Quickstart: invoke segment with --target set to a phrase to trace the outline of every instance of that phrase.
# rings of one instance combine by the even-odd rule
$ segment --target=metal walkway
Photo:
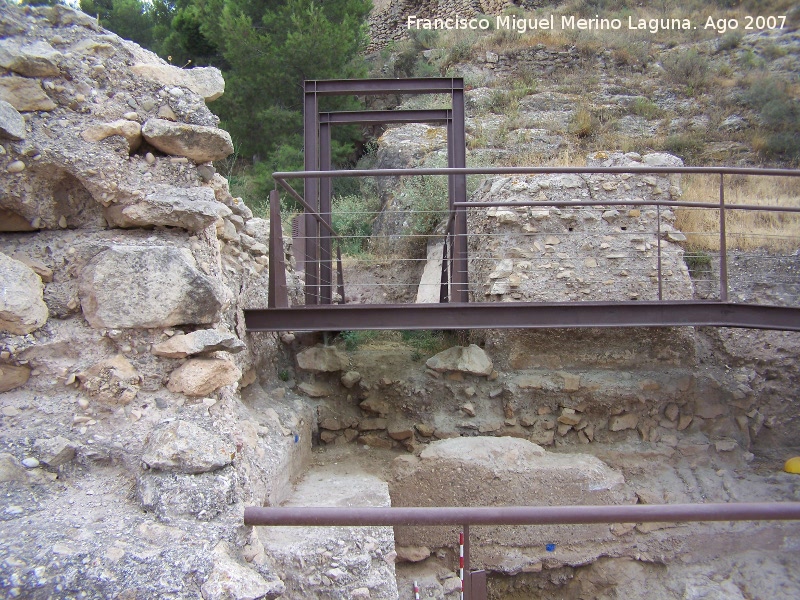
[[[800,306],[734,302],[730,296],[727,222],[735,212],[756,211],[762,214],[800,213],[800,206],[739,204],[725,201],[726,182],[742,176],[773,177],[800,177],[799,170],[714,167],[531,167],[471,168],[465,167],[464,84],[460,78],[437,79],[308,81],[305,88],[305,171],[273,173],[276,183],[304,208],[300,226],[303,235],[295,239],[295,253],[304,273],[304,304],[290,306],[286,275],[280,193],[275,189],[270,195],[270,250],[268,308],[244,311],[247,331],[281,331],[288,330],[333,331],[367,329],[443,329],[710,326],[800,331]],[[657,211],[655,229],[650,233],[656,266],[650,278],[657,287],[656,300],[642,301],[478,302],[470,284],[468,215],[470,210],[496,208],[645,208]],[[341,248],[344,240],[332,227],[332,180],[347,177],[406,177],[411,176],[447,176],[448,191],[439,298],[440,304],[345,304],[345,277]],[[468,202],[466,183],[467,175],[541,175],[545,174],[648,176],[703,174],[718,177],[718,202],[689,202],[669,200],[605,200],[505,202]],[[331,125],[388,122],[445,124],[447,135],[448,168],[345,170],[331,170]],[[665,257],[661,213],[677,208],[713,211],[718,220],[717,287],[715,297],[706,300],[666,298]],[[449,94],[451,109],[418,111],[352,111],[337,113],[319,112],[319,97],[329,95]],[[287,181],[293,179],[304,179],[304,195],[297,193]],[[800,272],[795,280],[782,283],[800,287]]]

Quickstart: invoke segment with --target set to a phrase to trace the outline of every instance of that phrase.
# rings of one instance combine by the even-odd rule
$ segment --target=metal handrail
[[[612,523],[785,520],[800,520],[800,502],[762,502],[758,503],[733,503],[638,505],[524,506],[488,507],[246,507],[244,511],[244,526],[433,526],[460,525],[463,530],[463,552],[462,589],[465,600],[475,600],[487,598],[485,572],[472,572],[470,566],[470,527],[490,525],[568,525]]]
[[[570,201],[477,202],[461,201],[451,202],[450,213],[445,234],[445,246],[453,241],[455,210],[480,207],[525,207],[536,206],[567,207],[602,206],[655,206],[660,211],[661,207],[719,209],[719,244],[720,301],[728,302],[728,271],[727,267],[726,210],[747,210],[769,212],[800,213],[800,207],[763,206],[726,203],[724,195],[724,175],[777,176],[800,177],[800,170],[726,167],[658,167],[652,166],[596,167],[573,166],[569,167],[490,167],[390,169],[364,169],[348,170],[277,172],[273,173],[274,180],[294,198],[335,238],[340,238],[329,224],[290,186],[286,179],[331,178],[375,176],[466,175],[600,174],[715,174],[720,176],[719,203],[694,202],[675,200],[598,200],[594,199]],[[662,279],[662,253],[659,218],[658,255],[658,299],[663,300]],[[440,300],[445,301],[450,299],[444,288],[448,279],[447,271],[443,262]],[[451,270],[454,266],[453,252],[450,252]]]

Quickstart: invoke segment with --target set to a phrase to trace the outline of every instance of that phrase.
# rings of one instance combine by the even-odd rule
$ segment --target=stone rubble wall
[[[0,487],[6,500],[0,517],[2,597],[163,597],[216,599],[278,597],[286,587],[271,568],[258,538],[240,525],[244,505],[278,504],[289,494],[291,480],[309,457],[314,416],[299,398],[274,398],[260,389],[259,372],[274,373],[279,355],[274,335],[245,335],[242,309],[266,306],[268,221],[255,217],[215,168],[233,152],[230,137],[206,106],[225,91],[221,74],[216,68],[181,69],[99,27],[93,18],[64,6],[25,8],[4,4],[0,13],[0,346]]]

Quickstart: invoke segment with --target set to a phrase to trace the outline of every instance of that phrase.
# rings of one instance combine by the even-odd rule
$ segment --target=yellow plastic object
[[[796,474],[800,474],[800,456],[794,457],[787,460],[784,466],[784,470],[788,473]]]

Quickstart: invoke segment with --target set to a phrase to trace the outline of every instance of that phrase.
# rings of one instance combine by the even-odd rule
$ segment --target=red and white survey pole
[[[464,538],[464,534],[462,531],[459,535],[459,564],[461,585],[460,600],[464,600]]]
[[[420,600],[419,585],[418,587],[417,581],[414,581],[414,588],[415,600]]]

